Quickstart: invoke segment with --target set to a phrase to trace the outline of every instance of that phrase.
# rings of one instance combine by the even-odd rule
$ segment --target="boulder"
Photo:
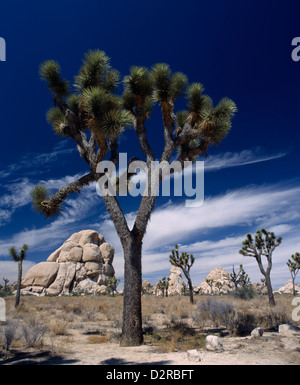
[[[187,351],[187,358],[191,361],[197,362],[201,361],[201,359],[199,353],[196,349],[192,349]]]
[[[206,338],[206,349],[213,351],[222,351],[223,349],[223,347],[219,337],[212,335],[208,335]]]
[[[263,333],[263,330],[259,327],[255,328],[254,330],[252,330],[251,334],[251,338],[253,338],[253,339],[262,337]]]
[[[70,293],[77,288],[84,291],[87,286],[87,293],[106,293],[106,287],[109,277],[114,276],[115,272],[112,263],[114,255],[114,250],[113,246],[106,242],[103,236],[94,230],[85,230],[72,234],[58,249],[51,253],[45,262],[38,263],[29,270],[22,281],[22,294],[44,295],[45,293],[53,295],[65,295]]]
[[[180,268],[176,266],[172,266],[170,269],[169,276],[169,280],[168,295],[172,295],[177,294],[181,295],[182,293],[182,289],[184,282],[184,281],[181,274],[181,270]]]
[[[74,277],[76,269],[76,265],[74,263],[70,262],[64,262],[59,264],[59,268],[55,281],[50,285],[48,289],[46,289],[46,293],[52,295],[66,294],[69,293],[69,289]]]
[[[57,274],[59,268],[59,264],[55,262],[40,262],[32,267],[27,273],[24,278],[22,282],[22,288],[30,286],[40,286],[46,288],[54,281]]]
[[[82,261],[85,262],[103,262],[100,249],[96,244],[86,243],[83,247]]]
[[[100,250],[102,255],[103,261],[106,263],[111,263],[113,262],[114,252],[114,247],[107,243],[102,243],[100,246]]]
[[[278,330],[279,334],[286,335],[288,336],[298,332],[300,331],[300,328],[297,328],[296,326],[288,324],[281,324],[280,326],[279,324]]]

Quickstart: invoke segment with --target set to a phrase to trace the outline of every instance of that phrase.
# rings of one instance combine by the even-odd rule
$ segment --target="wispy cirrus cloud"
[[[216,171],[222,169],[243,166],[263,162],[269,161],[281,158],[287,155],[287,152],[280,152],[272,154],[265,154],[262,148],[257,148],[253,150],[246,149],[240,152],[232,153],[233,152],[228,152],[216,155],[209,157],[205,160],[205,171]]]

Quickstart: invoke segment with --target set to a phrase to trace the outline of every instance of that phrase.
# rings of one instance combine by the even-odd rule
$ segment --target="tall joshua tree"
[[[26,257],[26,253],[28,249],[28,245],[24,244],[22,248],[20,249],[19,254],[14,246],[9,249],[9,252],[11,256],[15,262],[18,262],[18,272],[17,289],[15,302],[15,306],[16,308],[19,304],[20,298],[20,293],[22,277],[22,266],[23,262]]]
[[[192,304],[194,303],[193,298],[193,289],[192,282],[190,274],[190,270],[195,260],[193,254],[189,254],[186,252],[182,252],[179,256],[178,244],[175,244],[175,251],[173,248],[171,251],[171,255],[169,255],[169,259],[171,264],[180,268],[183,272],[188,282],[190,299],[190,303]]]
[[[297,252],[291,256],[291,259],[288,259],[287,265],[289,269],[292,278],[293,288],[293,295],[296,296],[295,285],[295,279],[300,269],[300,253]]]
[[[272,255],[276,247],[280,245],[282,240],[282,236],[276,239],[274,232],[269,232],[262,228],[261,230],[257,230],[254,241],[251,234],[247,234],[246,238],[243,242],[243,246],[239,253],[245,256],[249,256],[255,258],[258,264],[260,271],[264,275],[268,293],[269,300],[270,306],[275,306],[275,301],[272,288],[270,275],[272,267]],[[266,257],[267,261],[267,268],[265,269],[262,262],[262,256]]]
[[[211,98],[203,94],[204,88],[200,83],[188,84],[188,78],[181,72],[172,73],[167,64],[157,64],[150,69],[135,66],[130,69],[130,74],[123,79],[123,95],[116,94],[120,77],[118,72],[111,68],[109,59],[104,52],[97,50],[87,52],[72,88],[69,82],[62,78],[60,67],[56,61],[50,60],[43,63],[40,68],[41,78],[46,81],[49,89],[54,96],[55,106],[48,111],[47,118],[56,133],[74,140],[80,155],[87,162],[88,172],[79,179],[61,188],[51,197],[46,190],[40,186],[31,191],[35,208],[48,218],[59,213],[63,201],[72,193],[78,193],[82,188],[99,179],[103,175],[96,166],[106,158],[117,165],[119,156],[118,138],[128,126],[133,126],[141,149],[146,161],[148,171],[151,170],[151,162],[157,160],[169,163],[172,155],[177,153],[177,159],[184,167],[184,162],[194,160],[198,155],[207,153],[209,145],[218,145],[230,130],[232,117],[236,111],[235,103],[227,98],[222,99],[214,108]],[[157,194],[145,188],[132,229],[129,229],[125,216],[118,201],[118,197],[112,194],[103,194],[103,199],[119,236],[124,252],[124,291],[123,322],[121,346],[139,345],[143,342],[141,308],[141,269],[142,243],[150,217],[156,201]],[[160,154],[155,153],[147,138],[147,123],[155,104],[160,106],[163,126],[162,131],[163,148]],[[188,104],[186,110],[175,113],[175,101],[184,95]],[[149,186],[151,177],[149,172],[147,181]],[[158,142],[160,130],[158,130],[156,139]]]

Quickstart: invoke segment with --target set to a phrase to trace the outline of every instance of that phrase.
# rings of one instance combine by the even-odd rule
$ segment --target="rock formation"
[[[65,295],[74,292],[97,293],[102,294],[106,293],[106,288],[109,278],[115,274],[112,264],[114,256],[114,248],[108,243],[106,243],[104,237],[94,230],[84,230],[74,234],[49,256],[46,262],[39,263],[31,268],[26,274],[22,283],[22,294],[27,294],[42,295],[46,294],[53,295]]]
[[[229,273],[224,269],[220,267],[216,267],[218,268],[213,268],[203,282],[194,290],[196,293],[203,294],[212,294],[210,285],[206,282],[206,279],[211,280],[213,280],[212,286],[213,292],[213,294],[222,293],[227,293],[233,290],[230,286],[230,280]],[[217,282],[220,282],[222,286],[221,285],[220,292],[216,285]]]
[[[168,295],[182,294],[182,289],[184,282],[184,281],[181,274],[181,270],[179,267],[173,266],[172,266],[170,270],[169,277],[169,282]]]
[[[285,284],[285,285],[276,290],[275,293],[282,294],[293,294],[293,285],[292,280],[288,280]],[[295,290],[299,295],[300,291],[300,285],[295,284]]]

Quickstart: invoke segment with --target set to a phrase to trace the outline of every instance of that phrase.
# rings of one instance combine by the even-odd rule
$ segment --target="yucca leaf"
[[[147,68],[134,66],[135,67],[131,67],[130,71],[130,75],[126,76],[125,75],[124,81],[125,87],[128,87],[128,90],[135,95],[146,96],[150,95],[152,91],[152,79],[149,72]]]
[[[90,87],[94,87],[99,85],[103,85],[105,77],[107,72],[110,68],[109,62],[110,60],[103,51],[97,50],[89,50],[85,55],[81,69],[80,67],[79,75],[75,77],[75,87],[82,91],[82,90]]]
[[[37,185],[35,186],[34,186],[30,193],[30,194],[32,201],[32,205],[33,209],[39,213],[44,214],[44,208],[42,204],[42,202],[46,201],[48,199],[49,193],[46,187],[42,185]]]
[[[60,75],[60,66],[56,61],[52,60],[48,60],[43,62],[40,66],[40,67],[39,71],[41,79],[47,82],[47,85],[50,91],[56,95],[60,96],[61,97],[68,95],[70,91],[69,86],[69,82],[63,80]]]
[[[186,97],[187,97],[188,102],[188,106],[190,110],[190,111],[197,112],[201,109],[203,101],[202,94],[204,90],[203,84],[199,83],[192,83],[187,89]]]
[[[58,107],[53,107],[49,109],[46,115],[46,118],[49,124],[51,124],[54,130],[57,135],[64,135],[63,132],[63,128],[67,125],[67,121],[64,115],[60,110]]]

